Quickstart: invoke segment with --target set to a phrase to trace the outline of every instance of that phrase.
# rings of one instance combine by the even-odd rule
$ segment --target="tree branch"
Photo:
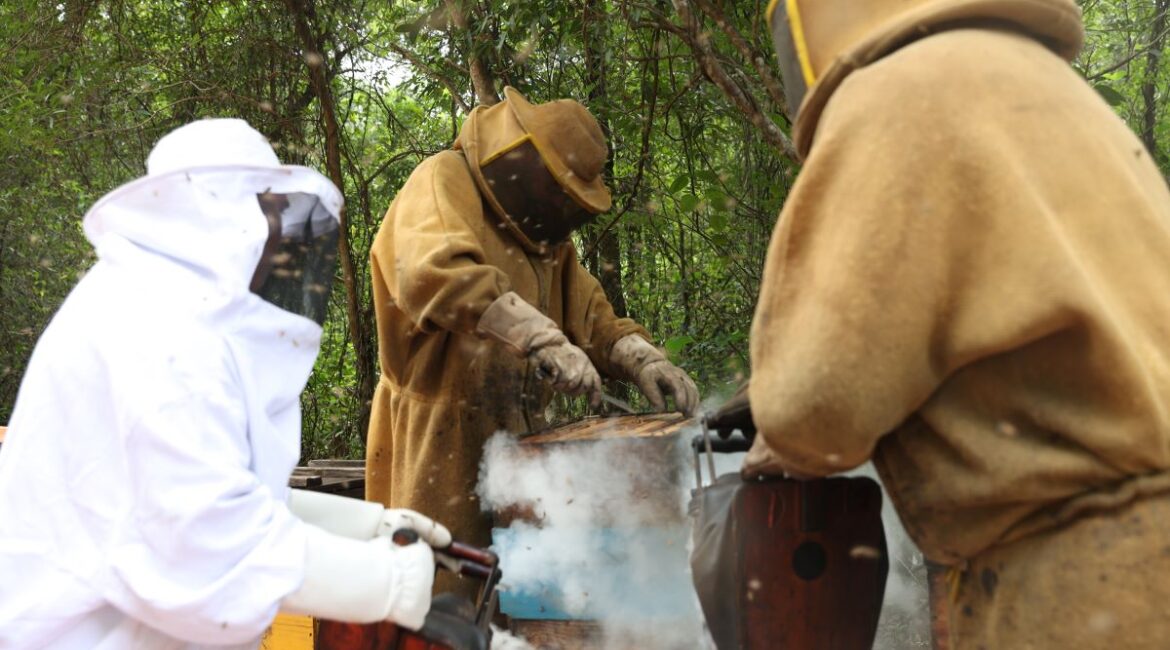
[[[797,162],[799,158],[791,141],[770,118],[765,115],[747,92],[737,85],[720,63],[710,45],[709,35],[700,32],[700,26],[692,10],[689,0],[671,0],[684,25],[684,29],[670,30],[680,36],[692,51],[706,77],[721,90],[761,133],[766,141],[786,157]]]

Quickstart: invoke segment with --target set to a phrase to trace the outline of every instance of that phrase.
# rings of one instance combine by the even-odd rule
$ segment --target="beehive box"
[[[675,485],[688,479],[687,468],[679,464],[680,438],[691,433],[696,422],[678,415],[654,414],[616,417],[591,417],[522,439],[519,444],[524,454],[538,456],[562,449],[601,447],[640,458],[640,473],[634,477],[632,498],[638,501],[645,525],[650,529],[678,524],[680,516]],[[617,644],[598,621],[572,617],[549,602],[534,598],[516,598],[517,594],[502,592],[501,599],[515,615],[508,617],[510,630],[538,648],[553,650],[623,650],[639,646],[636,642],[628,646]],[[362,499],[364,489],[364,461],[317,460],[295,469],[290,481],[290,487],[319,490]],[[280,615],[262,643],[264,650],[308,650],[312,648],[312,618]],[[494,512],[498,533],[517,519],[532,522],[538,518],[532,509],[517,507]],[[671,626],[672,622],[659,620],[649,623],[648,629]],[[506,579],[509,567],[502,566]]]
[[[522,581],[522,587],[509,580],[517,571],[514,563],[510,570],[508,549],[527,549],[534,554],[548,551],[531,546],[542,543],[539,530],[548,525],[548,498],[588,499],[597,486],[589,485],[590,466],[609,458],[630,468],[620,492],[625,497],[588,521],[589,528],[567,532],[599,560],[589,571],[596,574],[627,574],[629,578],[616,577],[621,599],[633,605],[642,632],[650,634],[682,624],[695,625],[689,577],[678,568],[686,566],[687,523],[680,494],[693,480],[688,442],[698,423],[675,413],[610,417],[592,417],[521,439],[515,452],[536,463],[558,454],[580,459],[580,463],[553,463],[565,472],[564,481],[574,487],[574,492],[555,491],[541,503],[520,504],[494,510],[493,544],[500,553],[504,577],[500,594],[501,612],[508,616],[511,630],[536,647],[558,650],[581,650],[659,647],[632,639],[615,638],[605,603],[595,608],[592,601],[567,608],[568,591],[581,585],[558,582],[555,566],[549,568],[548,582]],[[621,563],[636,556],[645,561],[647,548],[672,559],[669,563],[630,570]],[[623,557],[624,545],[642,546],[641,551]],[[660,589],[660,578],[668,581],[672,588]],[[630,533],[631,515],[639,529]]]
[[[631,477],[633,484],[631,498],[647,516],[646,524],[673,522],[679,519],[677,494],[673,489],[683,478],[678,474],[683,468],[680,455],[680,436],[684,430],[694,429],[696,422],[677,414],[647,414],[610,417],[590,417],[521,439],[519,445],[524,454],[535,457],[575,449],[596,449],[613,456],[616,461],[632,456],[638,458],[638,472]],[[507,528],[516,517],[531,520],[538,519],[530,509],[520,507],[497,509],[493,514],[497,528]]]

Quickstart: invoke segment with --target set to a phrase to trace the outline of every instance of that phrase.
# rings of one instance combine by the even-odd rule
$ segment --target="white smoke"
[[[571,618],[598,621],[606,638],[621,641],[621,646],[663,650],[706,648],[702,617],[691,584],[687,546],[690,533],[685,514],[686,489],[678,470],[685,467],[686,446],[681,439],[611,439],[579,444],[543,445],[537,454],[508,435],[499,433],[486,444],[479,491],[481,502],[496,511],[518,505],[530,507],[539,524],[516,520],[507,531],[498,531],[494,541],[503,571],[501,591],[527,595],[552,604]],[[616,647],[603,639],[603,647]]]
[[[494,542],[504,572],[500,590],[549,602],[573,619],[598,620],[606,637],[621,641],[605,642],[599,647],[639,647],[651,650],[687,650],[712,648],[691,582],[689,560],[690,527],[684,510],[695,482],[694,461],[688,444],[698,427],[669,441],[625,438],[540,446],[539,451],[519,444],[513,436],[498,433],[486,444],[478,492],[483,505],[497,512],[518,506],[530,509],[535,522],[517,520],[507,530],[497,531]],[[886,498],[882,508],[891,566],[874,650],[929,647],[930,639],[925,570],[922,559]],[[716,474],[739,471],[743,454],[716,454]],[[875,477],[871,464],[851,473]],[[705,457],[701,468],[708,473]]]
[[[535,650],[535,648],[525,640],[512,634],[506,630],[500,628],[493,624],[490,626],[492,631],[491,646],[491,650]]]

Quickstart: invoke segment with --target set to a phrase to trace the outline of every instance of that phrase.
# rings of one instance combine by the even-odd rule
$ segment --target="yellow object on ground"
[[[261,650],[313,650],[313,621],[312,617],[284,614],[278,614],[272,625],[263,638],[260,646]]]

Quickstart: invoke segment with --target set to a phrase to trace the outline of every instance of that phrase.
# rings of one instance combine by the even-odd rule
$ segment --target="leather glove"
[[[427,544],[416,543],[398,547],[387,537],[380,536],[364,542],[333,534],[312,525],[306,525],[305,576],[301,588],[283,598],[281,609],[286,612],[351,623],[369,623],[390,621],[413,630],[420,629],[429,609],[435,569],[433,552]]]
[[[539,374],[552,383],[554,389],[572,396],[587,394],[592,404],[597,407],[601,398],[601,380],[595,368],[583,350],[570,343],[554,322],[514,292],[509,292],[496,299],[482,314],[476,329],[477,334],[504,344],[516,357],[528,357],[537,367]]]
[[[418,533],[420,538],[435,548],[447,548],[452,542],[451,534],[446,527],[415,511],[404,509],[387,509],[377,503],[314,491],[293,489],[289,493],[288,508],[301,520],[337,535],[359,540],[368,540],[378,536],[388,537],[399,529],[409,529]]]
[[[746,438],[750,440],[754,438],[756,431],[748,395],[748,385],[746,381],[739,389],[712,414],[707,417],[707,424],[710,430],[716,431],[721,438],[729,438],[735,430],[740,430]]]
[[[693,415],[699,403],[699,395],[695,384],[684,371],[668,361],[660,351],[639,335],[632,334],[619,339],[612,347],[609,359],[611,364],[628,378],[634,381],[656,411],[666,411],[665,394],[673,397],[675,409],[689,416]]]

